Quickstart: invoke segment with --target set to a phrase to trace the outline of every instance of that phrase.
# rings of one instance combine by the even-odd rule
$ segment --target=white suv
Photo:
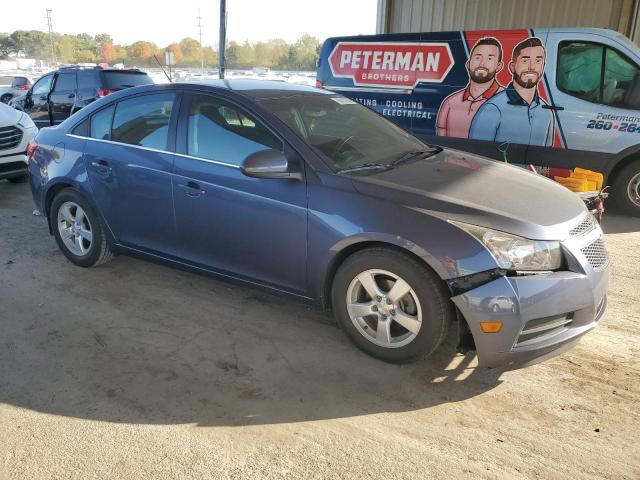
[[[28,115],[0,102],[0,179],[5,178],[12,182],[18,182],[22,181],[26,178],[28,161],[26,154],[27,146],[32,139],[36,136],[38,129]]]

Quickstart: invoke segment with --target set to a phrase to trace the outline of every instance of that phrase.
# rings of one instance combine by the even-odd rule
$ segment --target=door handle
[[[542,108],[556,111],[560,111],[564,110],[564,107],[555,105],[542,105]]]
[[[75,98],[75,94],[73,93],[69,94],[68,97],[69,99],[74,98]]]
[[[184,191],[188,196],[193,197],[198,197],[205,194],[207,191],[202,190],[196,182],[192,181],[189,181],[185,184],[178,184],[178,187]]]
[[[47,100],[47,95],[42,95],[38,98],[40,98],[40,100]]]
[[[110,167],[107,161],[103,160],[98,160],[100,161],[93,161],[92,160],[91,165],[96,168],[106,172],[110,172],[112,171],[112,167]]]

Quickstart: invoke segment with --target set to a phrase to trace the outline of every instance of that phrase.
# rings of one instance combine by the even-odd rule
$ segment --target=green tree
[[[16,53],[16,47],[14,42],[8,34],[0,33],[0,59],[5,59],[9,57],[9,55]]]
[[[104,33],[100,33],[102,34],[95,35],[94,40],[95,44],[99,47],[103,46],[108,44],[113,45],[113,39],[110,34]]]

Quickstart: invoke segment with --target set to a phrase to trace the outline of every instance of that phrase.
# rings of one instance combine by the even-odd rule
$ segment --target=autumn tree
[[[100,58],[105,62],[110,64],[115,61],[116,55],[116,50],[112,43],[105,43],[100,46]]]
[[[147,65],[153,62],[152,56],[157,53],[158,48],[153,42],[137,41],[127,47],[127,58],[129,62],[138,65]]]
[[[165,48],[165,51],[170,52],[172,52],[174,57],[174,65],[177,65],[181,63],[183,59],[183,53],[181,48],[179,44],[175,43],[172,43]]]

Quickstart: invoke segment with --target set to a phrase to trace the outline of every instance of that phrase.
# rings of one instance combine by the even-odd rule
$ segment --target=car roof
[[[277,96],[280,94],[287,94],[289,95],[293,93],[326,95],[335,93],[326,90],[320,89],[306,85],[290,83],[283,81],[273,81],[253,79],[226,79],[222,80],[195,81],[174,83],[175,86],[188,85],[202,87],[212,87],[216,89],[223,89],[237,92],[252,98],[261,98]]]

